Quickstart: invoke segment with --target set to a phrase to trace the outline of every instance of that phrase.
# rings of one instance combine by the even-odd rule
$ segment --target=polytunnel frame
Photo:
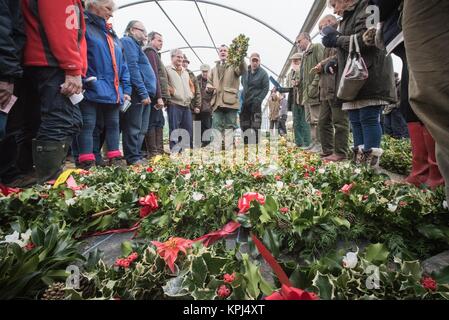
[[[286,60],[283,68],[278,77],[278,81],[282,81],[286,75],[290,66],[289,58],[297,49],[294,41],[293,41],[276,29],[262,20],[255,17],[245,12],[235,8],[222,4],[206,0],[141,0],[119,6],[119,9],[123,9],[129,7],[147,3],[155,2],[163,12],[184,40],[188,46],[193,52],[200,62],[203,63],[201,59],[194,49],[187,40],[159,3],[162,1],[177,1],[194,2],[204,23],[205,27],[214,46],[213,48],[216,48],[215,43],[198,5],[198,2],[205,4],[216,6],[241,14],[263,25],[280,36],[294,46]],[[310,32],[317,23],[325,8],[327,0],[315,0],[309,13],[302,27],[300,32]],[[270,71],[271,72],[276,75],[277,74]]]

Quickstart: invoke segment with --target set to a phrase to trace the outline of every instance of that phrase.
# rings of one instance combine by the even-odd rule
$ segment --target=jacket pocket
[[[308,86],[308,92],[307,90],[308,98],[311,99],[316,99],[318,98],[319,90],[319,86],[315,84],[310,84],[312,85]]]
[[[231,88],[227,87],[224,87],[223,100],[224,103],[228,105],[233,105],[237,103],[238,101],[238,90],[236,89]]]

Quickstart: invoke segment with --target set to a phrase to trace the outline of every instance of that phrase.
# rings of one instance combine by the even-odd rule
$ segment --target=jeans
[[[381,106],[370,106],[355,110],[349,110],[349,118],[352,126],[354,143],[354,147],[364,145],[364,150],[369,150],[373,148],[380,148],[381,139],[382,135],[382,130],[380,122],[381,110]]]
[[[100,148],[101,144],[100,140],[100,136],[104,127],[105,135],[105,139],[108,151],[111,152],[116,151],[116,156],[110,156],[110,158],[115,158],[118,156],[120,131],[119,128],[119,106],[117,105],[101,104],[89,101],[82,101],[80,106],[83,117],[83,127],[81,132],[78,137],[78,146],[80,156],[86,155],[90,155],[93,161],[94,155],[97,162],[101,156]]]
[[[181,106],[173,104],[168,107],[169,132],[170,138],[170,147],[171,151],[177,144],[181,142],[181,150],[187,149],[192,147],[193,139],[193,127],[192,113],[189,107]],[[188,134],[188,136],[181,137],[175,133],[172,137],[172,132],[179,129],[185,130],[184,134]]]
[[[54,67],[32,67],[27,70],[31,81],[37,84],[37,89],[41,114],[41,123],[37,133],[36,139],[39,141],[53,141],[66,142],[73,139],[81,130],[82,124],[82,117],[79,105],[73,105],[67,96],[60,94],[61,86],[65,81],[65,73],[62,69]]]
[[[129,165],[131,165],[143,159],[141,148],[142,147],[145,135],[147,133],[151,109],[151,105],[143,106],[138,96],[133,94],[132,99],[132,104],[122,118],[122,133],[124,157]]]

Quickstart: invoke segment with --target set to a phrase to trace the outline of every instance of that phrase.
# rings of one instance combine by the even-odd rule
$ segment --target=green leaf
[[[205,262],[210,273],[210,274],[214,274],[213,275],[222,273],[222,270],[228,261],[226,258],[216,256],[212,256],[210,253],[206,253],[202,256]]]
[[[258,270],[259,271],[258,267],[250,262],[248,254],[242,254],[242,257],[244,265],[245,271],[244,276],[247,282],[247,291],[250,297],[255,300],[259,297],[260,294],[259,285],[260,278]]]
[[[205,282],[208,275],[208,271],[207,266],[203,258],[202,257],[198,257],[193,259],[191,267],[191,273],[192,279],[194,283],[197,287],[204,287]]]
[[[416,261],[406,261],[402,263],[401,269],[402,273],[408,276],[412,276],[413,279],[417,281],[421,280],[422,275],[422,271],[420,263],[417,259]]]
[[[206,300],[214,300],[214,299],[216,296],[216,291],[208,288],[196,288],[191,294],[194,299],[197,300],[203,301]]]
[[[246,289],[249,296],[253,299],[258,299],[261,292],[266,295],[270,295],[275,289],[262,277],[260,272],[260,268],[251,262],[250,262],[248,254],[242,254],[243,261],[245,270],[244,277],[246,281],[247,285]]]
[[[39,263],[39,259],[37,255],[33,255],[30,259],[21,265],[19,267],[14,273],[12,277],[10,278],[10,282],[13,282],[20,278],[21,278],[31,273],[33,273],[37,271],[40,272],[37,269]]]
[[[121,247],[121,251],[123,256],[127,257],[128,256],[133,252],[132,243],[129,241],[124,241],[126,242],[122,242]]]
[[[62,278],[64,279],[68,277],[69,275],[69,273],[64,270],[51,270],[47,272],[46,271],[46,276],[49,277],[58,278]]]
[[[38,227],[34,228],[33,228],[31,236],[32,242],[37,246],[42,246],[44,245],[45,237],[45,233]]]
[[[113,222],[113,216],[109,215],[107,216],[105,216],[101,218],[100,217],[101,221],[99,225],[98,224],[98,229],[102,231],[103,231],[110,227]]]
[[[53,224],[47,229],[45,237],[44,245],[45,249],[49,251],[53,250],[55,245],[56,245],[58,239],[58,235],[59,229],[57,225]]]
[[[275,199],[271,196],[267,196],[266,199],[265,204],[264,206],[270,216],[271,215],[275,214],[279,211],[279,207]]]
[[[349,221],[347,219],[336,217],[332,217],[332,221],[334,222],[336,226],[343,226],[347,228],[348,229],[350,229],[351,225]]]
[[[271,221],[272,219],[268,212],[267,212],[266,208],[262,206],[263,207],[260,207],[261,214],[259,218],[260,222],[263,224]]]
[[[273,255],[274,257],[278,257],[280,252],[280,243],[278,235],[272,230],[270,229],[266,229],[263,237],[263,241],[266,246]]]
[[[335,295],[335,286],[329,275],[325,275],[320,273],[318,271],[312,282],[313,286],[318,289],[320,299],[326,300],[330,300],[334,299]]]
[[[384,244],[378,243],[376,244],[372,244],[368,246],[365,250],[365,259],[369,262],[373,263],[375,262],[379,262],[381,263],[386,262],[387,258],[388,258],[389,252]]]

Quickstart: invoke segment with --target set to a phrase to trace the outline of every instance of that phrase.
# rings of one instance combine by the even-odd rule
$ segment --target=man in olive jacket
[[[301,78],[301,73],[302,54],[298,52],[290,56],[291,65],[291,69],[287,77],[287,88],[278,87],[277,90],[282,93],[288,93],[288,101],[289,109],[291,109],[293,116],[293,126],[295,143],[297,147],[311,146],[310,127],[307,121],[306,123],[304,106],[302,105],[303,97],[303,92]]]
[[[312,70],[317,64],[323,60],[323,55],[324,47],[320,44],[312,44],[310,34],[303,32],[297,38],[297,44],[301,51],[304,52],[301,70],[301,79],[303,86],[303,104],[305,107],[306,119],[311,128],[312,145],[305,149],[317,153],[321,152],[321,147],[320,138],[318,132],[318,125],[320,109],[319,88],[320,75],[312,71]]]
[[[219,49],[219,56],[220,60],[216,62],[216,66],[212,70],[209,75],[208,82],[207,91],[214,93],[211,102],[213,113],[212,127],[220,132],[224,140],[225,138],[224,133],[228,129],[236,130],[237,126],[237,113],[240,107],[238,95],[240,84],[240,78],[247,70],[247,64],[243,59],[240,66],[227,65],[228,52],[228,48],[226,45],[222,45]]]
[[[263,101],[269,92],[269,78],[267,73],[260,65],[260,55],[257,53],[253,53],[250,57],[251,65],[247,73],[242,76],[243,94],[242,92],[243,100],[243,105],[240,117],[240,125],[244,136],[244,143],[248,144],[248,140],[253,141],[257,144],[259,143],[259,136],[262,120],[262,110],[261,106]],[[255,130],[253,131],[247,131],[249,130]]]
[[[319,120],[319,131],[323,153],[323,159],[328,161],[335,162],[342,161],[346,159],[349,153],[349,120],[347,111],[343,111],[341,106],[336,103],[336,60],[337,52],[336,48],[325,48],[323,59],[314,69],[320,76],[320,80],[319,84],[320,90],[320,100],[321,106]],[[333,15],[327,15],[320,21],[319,26],[320,30],[327,26],[331,26],[337,29],[338,23],[337,18]]]

